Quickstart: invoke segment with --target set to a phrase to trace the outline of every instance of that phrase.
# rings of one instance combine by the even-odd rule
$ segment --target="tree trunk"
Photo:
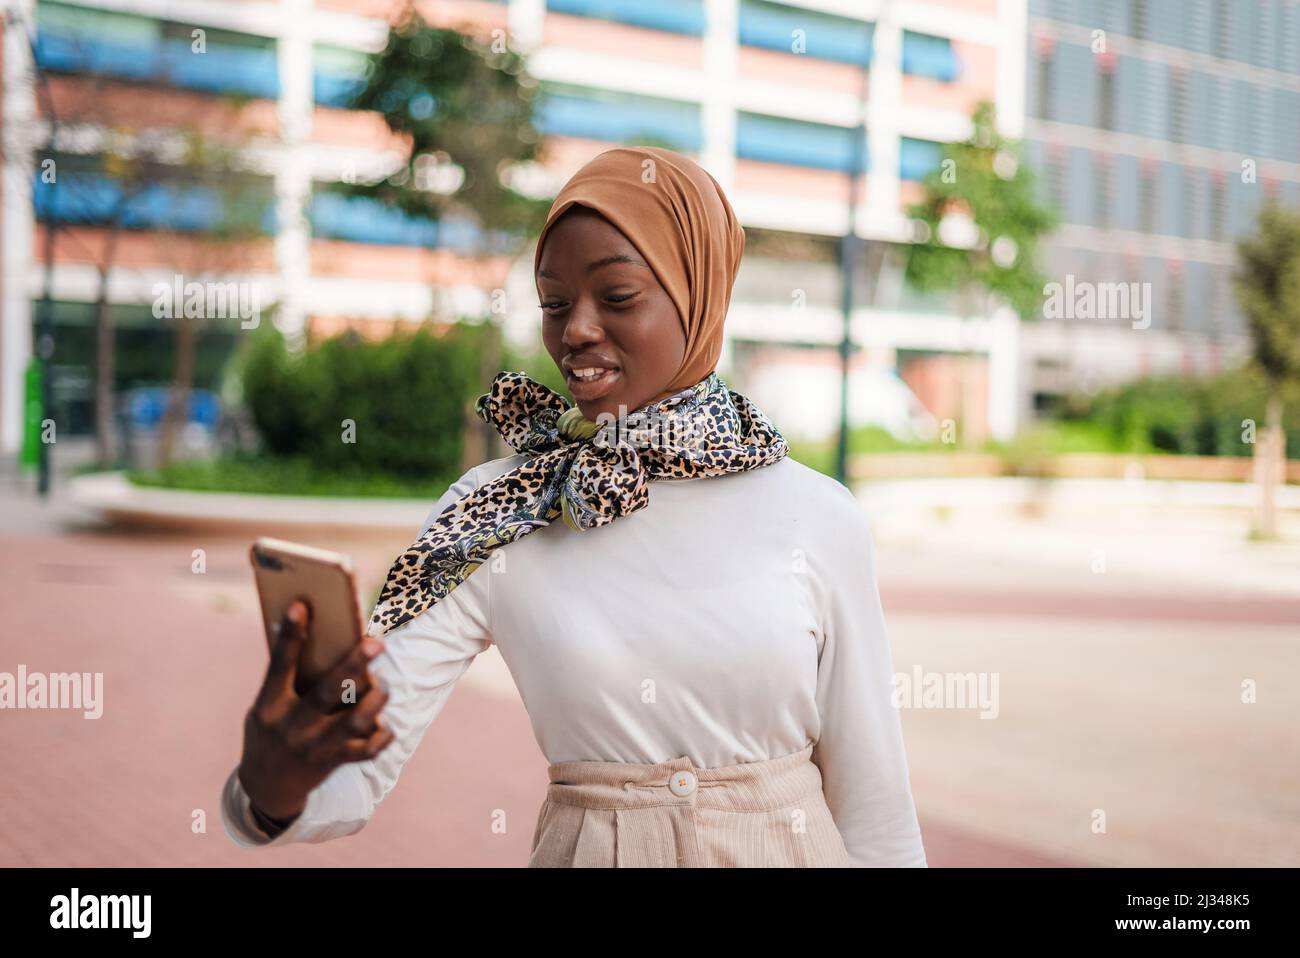
[[[1277,537],[1276,490],[1281,477],[1285,474],[1285,439],[1282,428],[1282,404],[1279,385],[1271,383],[1266,408],[1266,427],[1261,441],[1256,443],[1256,471],[1260,494],[1257,533],[1261,538],[1272,539]]]
[[[96,418],[96,431],[95,438],[96,460],[100,467],[109,468],[115,463],[117,452],[117,440],[114,404],[114,375],[115,365],[114,330],[107,298],[108,270],[100,270],[100,289],[95,306],[96,344],[95,412]]]
[[[176,354],[173,380],[169,393],[167,409],[160,428],[157,468],[165,468],[172,462],[177,438],[188,421],[190,396],[193,385],[199,339],[198,318],[185,317],[183,309],[177,311],[175,335]]]
[[[96,418],[96,457],[98,465],[107,469],[116,462],[118,447],[115,408],[115,332],[109,307],[109,282],[115,258],[120,229],[121,208],[119,206],[106,237],[103,259],[99,271],[99,288],[95,306],[96,348],[95,414]]]
[[[468,427],[465,431],[465,440],[461,456],[467,469],[504,454],[502,442],[496,430],[476,416],[472,401],[465,409]],[[500,369],[502,361],[502,337],[499,327],[490,316],[486,321],[478,362],[478,382],[473,396],[485,393]]]

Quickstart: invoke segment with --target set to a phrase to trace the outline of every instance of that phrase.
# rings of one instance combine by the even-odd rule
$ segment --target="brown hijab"
[[[623,233],[642,255],[677,308],[687,341],[681,366],[662,391],[647,401],[647,405],[695,384],[715,369],[721,353],[724,323],[745,243],[744,233],[718,182],[707,171],[684,155],[661,148],[632,146],[612,149],[596,156],[571,177],[555,199],[537,241],[534,270],[538,270],[545,237],[553,224],[574,204],[594,209]]]

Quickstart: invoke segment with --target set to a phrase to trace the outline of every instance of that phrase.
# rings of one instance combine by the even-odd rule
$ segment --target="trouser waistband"
[[[770,760],[709,768],[695,767],[689,758],[681,757],[656,764],[580,761],[549,764],[547,800],[594,809],[631,808],[661,805],[691,805],[737,811],[757,811],[784,808],[822,790],[821,772],[811,760],[813,744],[796,752]]]

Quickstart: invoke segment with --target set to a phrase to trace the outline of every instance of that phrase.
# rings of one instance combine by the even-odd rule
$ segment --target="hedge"
[[[479,346],[485,332],[482,326],[459,325],[439,330],[426,325],[379,340],[367,340],[349,332],[309,346],[299,354],[290,354],[282,336],[269,325],[258,331],[241,361],[242,394],[268,455],[291,460],[308,461],[321,470],[353,474],[365,472],[415,480],[459,475],[467,406],[487,385],[480,382]]]

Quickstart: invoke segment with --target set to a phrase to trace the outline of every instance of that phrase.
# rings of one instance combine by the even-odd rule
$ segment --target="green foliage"
[[[508,346],[503,349],[502,369],[518,371],[522,371],[535,380],[567,396],[568,392],[567,385],[562,374],[552,358],[544,349],[539,347],[531,351],[514,349]]]
[[[798,462],[826,475],[832,477],[836,476],[835,449],[834,443],[816,443],[787,438],[790,457]]]
[[[406,478],[360,468],[324,471],[310,460],[301,458],[271,458],[231,457],[209,461],[186,461],[174,463],[160,470],[140,470],[129,473],[129,480],[137,485],[183,490],[274,495],[437,499],[460,474],[455,471],[438,477]]]
[[[526,236],[538,231],[550,204],[516,192],[501,182],[501,172],[511,165],[535,160],[541,137],[531,121],[539,84],[525,72],[523,58],[497,39],[488,45],[458,31],[431,27],[412,9],[390,31],[385,49],[371,57],[366,85],[350,105],[355,109],[380,112],[389,128],[409,141],[412,150],[402,171],[376,183],[345,186],[347,192],[375,197],[410,214],[437,219],[449,212],[468,213],[487,229],[500,229]],[[434,167],[457,167],[465,174],[462,183],[450,192],[422,189],[421,176],[430,169],[430,160]]]
[[[1055,226],[1056,215],[1037,201],[1032,173],[1017,142],[1003,138],[997,131],[992,104],[985,102],[978,106],[973,117],[974,133],[967,142],[944,144],[943,163],[925,179],[926,197],[908,211],[921,225],[923,240],[910,246],[906,277],[915,288],[925,291],[971,291],[978,288],[1004,299],[1025,320],[1039,315],[1045,278],[1037,266],[1039,238]],[[940,240],[940,225],[946,216],[960,212],[970,217],[979,229],[979,240],[973,249],[949,247]],[[993,243],[1012,244],[1014,259],[1000,264],[993,255]]]
[[[862,425],[853,428],[849,434],[849,455],[900,452],[942,452],[953,448],[939,443],[905,442],[897,439],[880,426]],[[832,477],[836,474],[835,463],[836,455],[835,440],[810,441],[787,438],[791,457],[800,463]]]
[[[1300,210],[1287,209],[1273,201],[1262,206],[1259,215],[1257,232],[1238,242],[1239,269],[1234,278],[1235,291],[1252,335],[1254,360],[1274,383],[1300,379]]]
[[[1242,439],[1248,432],[1246,421],[1254,423],[1256,430],[1262,429],[1265,403],[1271,387],[1260,371],[1245,366],[1209,379],[1182,379],[1174,376],[1149,378],[1102,392],[1087,405],[1081,419],[1100,429],[1119,452],[1251,456],[1254,452],[1253,444]],[[1287,434],[1287,446],[1292,456],[1300,454],[1300,424],[1295,424]],[[1289,400],[1292,411],[1300,401],[1294,394]]]
[[[458,324],[437,335],[429,325],[371,342],[350,333],[334,337],[292,356],[281,337],[269,324],[258,331],[241,361],[242,393],[267,451],[277,458],[306,460],[321,472],[364,473],[420,480],[458,473],[467,408],[479,391],[478,349],[484,328]],[[355,422],[355,442],[344,442],[345,421]]]
[[[850,437],[850,455],[899,452],[923,452],[938,455],[966,451],[993,453],[1003,456],[1011,473],[1034,475],[1046,457],[1074,453],[1157,454],[1253,456],[1255,446],[1247,438],[1257,439],[1270,389],[1266,376],[1250,365],[1206,379],[1184,379],[1174,376],[1148,378],[1113,388],[1090,398],[1078,395],[1067,397],[1065,418],[1027,424],[1011,443],[986,442],[977,451],[938,441],[903,443],[877,427],[857,426]],[[791,455],[796,460],[828,475],[834,475],[834,442],[790,441]],[[1288,415],[1284,420],[1293,423],[1286,436],[1290,458],[1300,457],[1300,416]],[[1300,387],[1282,395],[1288,413],[1300,412]],[[1247,421],[1254,424],[1255,434],[1252,438]]]

